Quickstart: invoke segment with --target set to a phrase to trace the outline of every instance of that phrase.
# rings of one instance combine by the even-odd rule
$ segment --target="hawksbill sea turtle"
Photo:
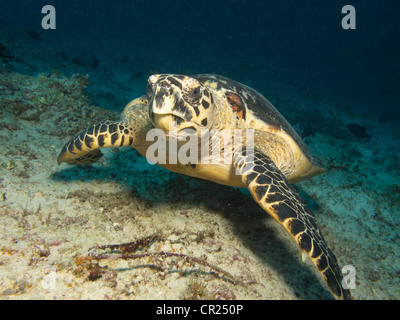
[[[156,129],[165,134],[164,141],[175,139],[185,132],[187,136],[201,137],[207,134],[211,142],[207,146],[210,150],[207,157],[198,155],[198,161],[183,161],[176,155],[178,148],[165,147],[166,161],[158,164],[169,170],[187,175],[217,182],[225,185],[248,188],[255,201],[287,231],[296,242],[302,253],[308,256],[322,276],[335,299],[351,299],[351,292],[342,285],[342,274],[335,256],[329,248],[320,232],[315,219],[305,202],[291,184],[309,178],[326,171],[313,156],[303,141],[291,126],[273,105],[263,96],[253,89],[222,76],[208,74],[191,76],[168,74],[150,75],[147,86],[147,94],[131,101],[124,109],[121,121],[106,121],[92,125],[64,145],[58,157],[58,163],[79,164],[90,164],[98,160],[102,155],[100,148],[111,147],[133,147],[142,155],[153,161],[148,151],[154,147],[154,139],[149,139],[147,134]],[[238,139],[230,139],[237,130],[244,133]],[[216,154],[220,154],[226,161],[213,161]],[[250,131],[254,134],[245,137],[244,131]],[[219,138],[220,143],[213,143],[214,136]]]

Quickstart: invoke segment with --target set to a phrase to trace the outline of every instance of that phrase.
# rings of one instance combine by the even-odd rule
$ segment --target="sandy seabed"
[[[246,190],[241,190],[175,174],[150,164],[132,149],[108,149],[98,163],[90,167],[57,165],[56,158],[64,143],[83,129],[96,121],[119,118],[119,114],[94,106],[81,90],[87,85],[88,78],[78,75],[68,78],[57,72],[32,77],[15,73],[3,68],[0,75],[0,299],[332,299],[331,295],[310,261],[303,262],[296,244],[277,223],[260,209]],[[400,299],[399,231],[400,219],[400,164],[398,154],[399,137],[386,137],[387,127],[372,126],[372,138],[368,141],[358,141],[346,131],[344,119],[337,112],[325,125],[334,123],[343,131],[342,136],[319,132],[305,138],[306,143],[328,169],[327,173],[296,185],[315,215],[324,237],[342,266],[352,265],[356,272],[356,288],[352,290],[353,299]],[[88,251],[96,246],[134,242],[137,246],[129,258],[123,260],[121,251],[108,249],[91,251],[97,254],[107,255],[106,259],[94,259]],[[303,115],[305,107],[323,110],[326,106],[314,102],[279,99],[284,111],[296,104],[296,112]]]

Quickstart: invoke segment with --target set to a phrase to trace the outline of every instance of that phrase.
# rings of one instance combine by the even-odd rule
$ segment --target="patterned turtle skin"
[[[150,160],[171,171],[216,182],[224,185],[248,188],[255,201],[286,230],[295,241],[302,252],[308,256],[325,281],[333,296],[338,299],[351,299],[351,292],[342,285],[343,277],[336,258],[326,243],[308,206],[291,184],[317,175],[326,171],[313,156],[303,141],[291,126],[273,105],[263,96],[253,89],[222,76],[208,74],[191,76],[168,74],[150,75],[147,86],[147,94],[131,101],[124,109],[121,121],[106,121],[92,125],[64,145],[58,157],[58,163],[79,164],[90,164],[96,162],[102,155],[100,148],[111,147],[132,147]],[[176,140],[179,147],[185,145],[178,137],[199,137],[192,145],[199,147],[200,138],[208,137],[207,153],[198,152],[194,160],[182,161],[177,155],[179,148],[166,148],[166,157],[164,162],[157,162],[151,151],[155,140],[148,135],[155,129],[164,134],[166,141]],[[219,143],[214,143],[218,136]]]

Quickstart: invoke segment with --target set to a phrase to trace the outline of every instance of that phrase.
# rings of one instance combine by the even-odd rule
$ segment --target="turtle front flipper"
[[[309,257],[317,269],[321,274],[333,295],[339,299],[351,299],[351,294],[349,290],[342,287],[342,274],[337,262],[336,258],[325,242],[316,224],[315,219],[303,200],[280,171],[269,157],[256,150],[252,152],[248,149],[235,151],[234,158],[234,165],[242,177],[243,182],[247,185],[253,197],[258,204],[276,220],[281,224],[296,241],[301,251],[307,253]]]
[[[89,127],[74,138],[64,145],[57,159],[58,163],[65,162],[69,164],[90,164],[95,162],[102,156],[102,152],[98,148],[122,146],[131,146],[133,142],[133,138],[129,139],[130,131],[124,122],[120,122],[104,121]]]
[[[148,117],[147,101],[142,97],[130,102],[124,109],[124,121],[106,121],[95,124],[89,127],[67,143],[63,147],[57,159],[58,163],[66,162],[68,164],[90,164],[96,162],[103,155],[99,148],[114,147],[136,147],[144,142],[147,131],[152,127]]]

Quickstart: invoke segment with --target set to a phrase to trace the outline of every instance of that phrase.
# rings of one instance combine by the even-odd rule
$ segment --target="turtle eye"
[[[202,95],[202,90],[200,86],[192,89],[189,93],[189,97],[192,102],[198,102],[200,99]]]
[[[153,84],[149,81],[148,80],[147,87],[147,96],[150,100],[153,94]]]

